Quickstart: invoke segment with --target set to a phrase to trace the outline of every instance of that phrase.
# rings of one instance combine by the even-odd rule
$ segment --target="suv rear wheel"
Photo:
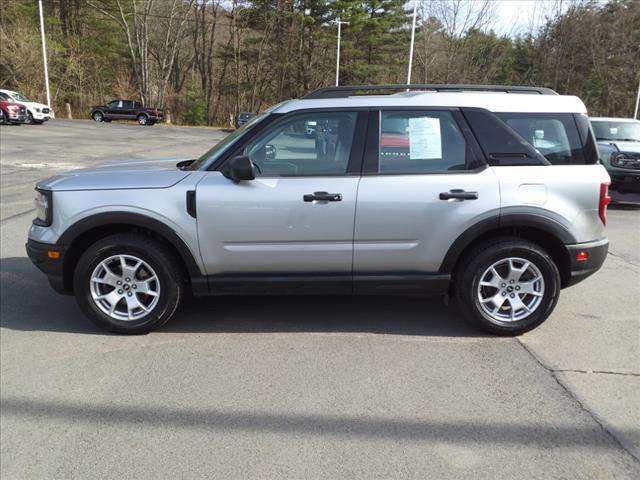
[[[112,332],[136,334],[148,332],[159,327],[168,321],[175,311],[183,294],[183,286],[181,270],[173,255],[160,243],[143,235],[129,234],[120,234],[108,237],[97,242],[87,249],[78,262],[74,275],[74,293],[81,308],[97,325]]]
[[[147,125],[149,122],[148,116],[144,114],[140,114],[139,116],[138,114],[137,120],[140,125]]]
[[[466,317],[484,330],[494,334],[507,335],[517,335],[530,330],[541,324],[551,314],[558,300],[560,289],[560,276],[557,268],[551,257],[537,245],[531,242],[514,238],[500,238],[480,245],[463,258],[456,276],[456,295],[459,305]]]

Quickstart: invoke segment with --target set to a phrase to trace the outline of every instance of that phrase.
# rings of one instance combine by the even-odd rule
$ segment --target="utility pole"
[[[344,22],[339,19],[338,17],[337,22],[338,27],[337,46],[336,71],[336,81],[335,85],[338,86],[339,84],[339,75],[340,55],[341,30],[341,24],[349,25],[349,22]]]
[[[635,106],[634,115],[633,119],[638,119],[638,113],[640,101],[640,82],[639,80],[638,91]]]
[[[44,26],[42,0],[39,0],[39,14],[40,20],[41,36],[43,55],[44,69],[45,81],[47,100],[47,107],[51,108],[48,69],[47,63],[46,44]]]
[[[412,25],[411,38],[410,45],[409,60],[407,78],[407,85],[411,84],[412,65],[413,59],[414,44],[415,36],[415,32],[417,12],[417,8],[418,0],[414,0],[414,5]]]

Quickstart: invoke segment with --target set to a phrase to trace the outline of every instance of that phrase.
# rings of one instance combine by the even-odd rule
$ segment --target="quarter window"
[[[382,111],[381,116],[381,123],[379,143],[379,173],[405,174],[418,173],[432,173],[467,169],[468,156],[472,156],[464,136],[458,126],[451,112],[447,111]]]
[[[585,160],[580,137],[572,114],[530,113],[497,113],[497,115],[545,157],[550,163],[559,165],[576,164],[584,164]]]
[[[347,170],[357,117],[355,112],[320,112],[296,115],[278,122],[248,144],[243,150],[243,154],[249,157],[256,167],[258,176],[297,176],[320,175],[345,175]]]

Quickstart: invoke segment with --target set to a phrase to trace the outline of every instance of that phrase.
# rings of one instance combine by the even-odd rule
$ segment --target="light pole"
[[[338,86],[339,84],[339,74],[340,54],[341,31],[341,25],[344,24],[348,26],[349,22],[344,22],[339,19],[338,17],[337,22],[338,28],[337,47],[336,70],[336,81],[335,85]]]
[[[634,119],[637,119],[638,117],[638,113],[640,101],[640,83],[639,81],[638,90],[634,113]]]
[[[407,78],[407,84],[408,86],[411,82],[412,66],[414,46],[415,35],[415,31],[417,12],[417,5],[418,3],[417,0],[414,3],[412,26],[410,46],[409,59]]]
[[[44,26],[42,0],[39,0],[39,11],[41,32],[41,36],[43,55],[44,69],[45,81],[47,100],[47,107],[51,108],[50,94],[49,83],[48,71],[46,49],[46,44]]]

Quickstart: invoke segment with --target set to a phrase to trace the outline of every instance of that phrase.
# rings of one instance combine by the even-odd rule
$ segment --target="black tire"
[[[74,293],[81,309],[96,324],[107,331],[129,334],[143,334],[158,328],[167,322],[177,309],[184,292],[183,274],[178,261],[166,247],[152,238],[135,234],[117,234],[103,239],[90,246],[80,258],[74,272]],[[108,293],[117,292],[121,299],[113,303],[117,305],[116,314],[124,310],[128,311],[126,295],[133,293],[135,299],[142,301],[151,300],[147,305],[151,310],[139,318],[130,320],[114,318],[100,308],[93,297],[92,288],[104,288],[94,284],[91,279],[101,262],[120,255],[141,260],[148,266],[158,279],[157,289],[159,293],[156,300],[132,289],[125,292],[118,287],[104,286],[107,290],[98,293]],[[145,273],[145,264],[136,271]],[[115,277],[124,280],[124,271],[119,271],[120,277]],[[132,285],[138,280],[132,277],[131,288],[137,288]]]
[[[30,111],[27,111],[27,123],[32,124],[34,124],[35,123],[32,115]]]
[[[147,125],[148,125],[149,120],[148,116],[144,114],[141,114],[137,116],[137,120],[139,124],[144,126]]]
[[[6,122],[6,117],[3,110],[2,112],[1,108],[0,111],[0,124],[5,124]]]
[[[558,300],[561,286],[560,275],[557,267],[552,258],[538,245],[528,241],[510,237],[502,237],[483,243],[466,254],[461,260],[455,276],[454,290],[457,303],[466,318],[486,332],[499,335],[518,335],[537,327],[547,319],[554,309]],[[514,291],[515,286],[511,286],[497,277],[498,287],[480,286],[481,280],[491,266],[508,258],[527,260],[541,274],[543,282],[543,291],[535,294],[539,299]],[[498,309],[497,315],[505,315],[520,311],[527,316],[520,319],[505,320],[494,317],[483,308],[480,295],[486,295],[485,299],[494,295],[499,299],[505,295],[507,302]],[[508,296],[519,298],[527,302],[538,302],[530,313],[512,308]],[[486,308],[497,308],[491,301]],[[523,268],[525,264],[516,262],[519,268]]]
[[[103,113],[99,111],[96,111],[92,113],[92,118],[93,118],[95,122],[100,123],[104,121],[105,120],[104,117]]]

